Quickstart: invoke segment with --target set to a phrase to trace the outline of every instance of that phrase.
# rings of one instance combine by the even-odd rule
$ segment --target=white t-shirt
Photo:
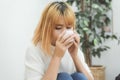
[[[31,45],[27,48],[26,52],[25,61],[25,71],[24,80],[41,80],[44,74],[47,69],[51,59],[52,58],[48,56],[44,54],[44,53],[40,47],[36,46],[33,45],[33,44],[29,44]],[[62,72],[66,72],[70,74],[74,73],[75,72],[76,72],[75,66],[71,57],[68,51],[69,50],[67,50],[62,59],[59,67],[59,72],[57,73]],[[78,55],[84,66],[88,71],[89,73],[90,71],[90,70],[85,62],[83,54],[79,48],[78,53]],[[52,51],[54,51],[54,47],[53,46],[51,47]]]

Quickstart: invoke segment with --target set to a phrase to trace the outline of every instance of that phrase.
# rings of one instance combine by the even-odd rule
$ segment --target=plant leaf
[[[98,41],[95,37],[94,42],[95,47],[98,43]]]
[[[87,27],[88,26],[88,22],[85,20],[84,19],[84,23]]]
[[[98,8],[100,7],[96,4],[92,4],[92,7],[94,8]]]
[[[85,28],[82,29],[85,31],[89,30],[89,29],[85,27]]]

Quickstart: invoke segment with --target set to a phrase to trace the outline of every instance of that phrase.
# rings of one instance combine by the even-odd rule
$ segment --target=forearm
[[[58,57],[53,57],[51,60],[51,61],[46,72],[45,73],[45,74],[42,79],[43,80],[56,80],[58,71],[59,70],[60,60],[62,60]]]
[[[88,72],[82,63],[78,56],[73,56],[75,57],[72,57],[77,71],[80,72],[82,72],[88,79],[89,80],[94,80],[94,79],[91,73]]]

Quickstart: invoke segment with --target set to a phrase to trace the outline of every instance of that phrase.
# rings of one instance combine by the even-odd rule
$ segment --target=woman
[[[94,80],[92,75],[86,63],[85,62],[83,54],[79,49],[79,45],[80,39],[78,35],[75,31],[75,15],[73,11],[69,5],[67,3],[63,2],[53,2],[49,4],[48,5],[43,12],[41,19],[35,31],[33,38],[33,43],[28,48],[26,53],[25,62],[25,80]],[[67,35],[68,30],[72,34]]]

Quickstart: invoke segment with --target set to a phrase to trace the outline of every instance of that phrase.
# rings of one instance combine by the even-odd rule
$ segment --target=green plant
[[[109,16],[107,14],[111,9],[112,11],[111,5],[111,1],[113,0],[67,0],[66,2],[75,7],[76,8],[75,12],[76,18],[76,28],[77,32],[82,36],[80,36],[81,40],[82,45],[81,43],[82,50],[85,54],[86,61],[89,66],[93,66],[90,64],[92,63],[91,60],[91,55],[95,57],[96,56],[98,56],[100,58],[102,52],[107,50],[111,48],[110,47],[106,45],[102,44],[108,39],[118,39],[116,35],[112,33],[112,31],[108,33],[107,35],[108,31],[106,31],[106,28],[110,29],[111,20]]]

